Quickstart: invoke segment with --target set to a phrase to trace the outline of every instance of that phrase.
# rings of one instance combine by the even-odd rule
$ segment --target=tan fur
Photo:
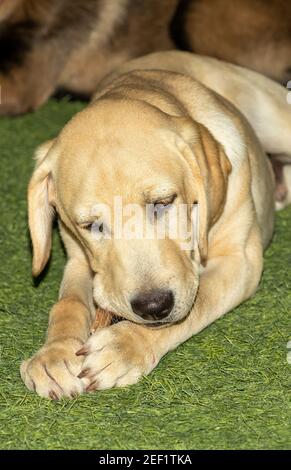
[[[211,64],[205,59],[181,53],[162,53],[128,64],[98,90],[94,101],[67,124],[53,143],[46,143],[38,153],[39,160],[31,180],[29,193],[30,229],[36,258],[35,271],[43,267],[49,255],[48,251],[51,222],[47,216],[49,206],[53,206],[58,214],[61,233],[68,256],[58,302],[51,312],[47,341],[41,350],[21,366],[22,377],[28,388],[43,396],[55,399],[97,389],[103,389],[136,383],[142,375],[148,374],[165,354],[255,293],[260,280],[263,264],[263,251],[272,238],[274,215],[274,180],[272,170],[264,149],[271,147],[278,153],[287,154],[291,128],[291,111],[283,105],[281,88],[259,75],[255,85],[243,69],[221,64],[221,73],[224,77],[223,94],[237,104],[241,103],[232,78],[253,90],[251,106],[242,99],[240,109],[254,122],[253,109],[264,117],[264,130],[260,129],[260,142],[243,114],[227,100],[201,83],[208,82]],[[94,209],[99,201],[113,208],[113,197],[120,194],[126,203],[135,203],[144,208],[145,202],[176,193],[173,204],[198,202],[200,225],[198,241],[189,252],[181,250],[179,238],[159,240],[116,239],[96,241],[85,226],[103,215]],[[149,321],[138,316],[131,307],[131,297],[142,290],[168,287],[175,293],[175,304],[170,314],[154,328]],[[99,329],[89,337],[90,329],[97,307],[126,318],[117,324]],[[219,74],[216,63],[212,73]],[[52,189],[49,197],[49,176]],[[287,115],[288,120],[280,127]]]

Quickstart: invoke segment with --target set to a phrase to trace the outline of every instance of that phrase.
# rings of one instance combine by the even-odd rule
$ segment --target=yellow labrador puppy
[[[36,152],[37,164],[29,185],[29,223],[33,246],[33,275],[39,275],[50,255],[53,209],[58,213],[61,234],[68,254],[59,300],[51,310],[47,339],[43,347],[30,359],[21,364],[21,375],[27,387],[42,396],[54,399],[75,396],[85,391],[134,384],[143,375],[149,374],[164,355],[254,294],[258,286],[262,272],[263,251],[272,238],[274,214],[274,181],[272,169],[265,152],[289,157],[291,146],[291,111],[288,107],[283,88],[258,74],[214,60],[177,52],[152,55],[130,63],[104,82],[92,103],[69,122],[55,140],[43,144]],[[171,213],[180,207],[187,207],[187,235],[195,233],[185,249],[184,238],[180,233],[163,237],[133,236],[128,238],[117,233],[116,197],[122,199],[123,206],[136,208],[151,228],[162,221],[169,228]],[[97,306],[123,317],[124,321],[98,330],[90,337],[90,328]],[[243,115],[223,95],[237,105],[255,126],[259,139]],[[127,211],[122,221],[125,225],[131,217]]]

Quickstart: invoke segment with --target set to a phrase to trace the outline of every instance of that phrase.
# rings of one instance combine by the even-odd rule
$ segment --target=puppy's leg
[[[33,357],[21,363],[21,377],[28,388],[47,398],[58,399],[64,396],[73,397],[83,392],[84,384],[76,377],[81,369],[81,360],[75,354],[87,339],[90,333],[91,322],[93,317],[92,308],[88,304],[91,282],[91,275],[88,267],[77,259],[70,259],[67,264],[62,284],[62,291],[60,299],[53,307],[50,313],[46,343]]]
[[[262,244],[258,228],[254,227],[251,232],[244,248],[240,245],[234,243],[232,251],[222,241],[219,250],[208,262],[208,266],[201,276],[199,291],[193,308],[188,317],[180,323],[165,328],[157,329],[151,328],[125,321],[101,330],[92,335],[79,353],[85,355],[83,367],[80,377],[84,380],[91,380],[87,390],[103,389],[136,383],[142,375],[147,375],[167,352],[174,349],[180,344],[235,307],[254,293],[260,280],[262,269]]]
[[[81,370],[82,359],[75,354],[89,337],[91,325],[96,313],[92,295],[92,274],[85,256],[75,240],[65,229],[61,227],[62,236],[69,258],[65,269],[60,291],[59,301],[54,305],[50,313],[48,332],[45,344],[32,358],[23,362],[21,366],[21,376],[28,389],[36,391],[39,395],[55,399],[65,396],[72,397],[83,392],[84,384],[77,376]]]

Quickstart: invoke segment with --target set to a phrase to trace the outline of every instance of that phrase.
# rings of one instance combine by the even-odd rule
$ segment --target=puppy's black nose
[[[151,291],[141,293],[134,297],[131,302],[132,310],[138,315],[147,320],[158,320],[167,317],[171,311],[174,305],[174,297],[172,291],[156,289]]]

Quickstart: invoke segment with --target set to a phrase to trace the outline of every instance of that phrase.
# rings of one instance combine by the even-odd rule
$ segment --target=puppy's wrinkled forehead
[[[98,190],[109,188],[111,194],[124,194],[136,191],[145,180],[158,182],[162,174],[165,179],[170,179],[175,172],[176,160],[170,157],[173,152],[174,133],[171,129],[170,117],[156,108],[144,102],[121,100],[103,100],[95,103],[75,116],[62,131],[59,137],[59,157],[57,163],[56,180],[59,196],[69,203],[86,191],[87,198],[90,192],[94,193]]]

